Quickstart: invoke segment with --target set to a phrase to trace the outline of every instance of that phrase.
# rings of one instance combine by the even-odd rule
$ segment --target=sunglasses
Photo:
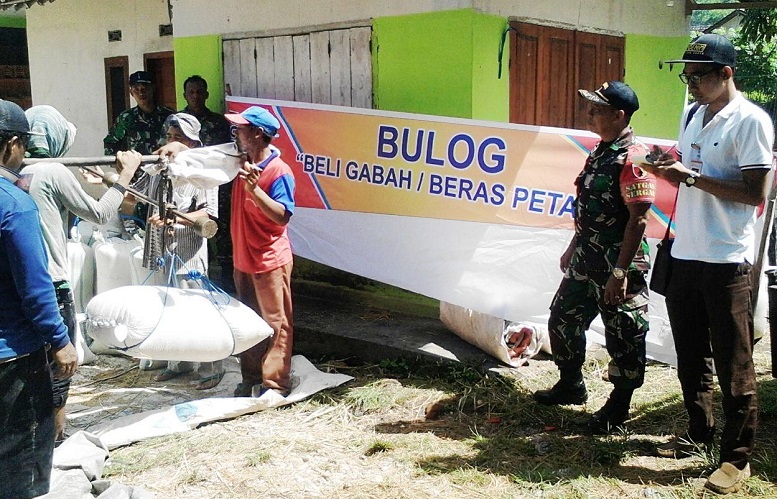
[[[718,68],[715,68],[704,73],[692,74],[688,74],[683,72],[678,75],[679,79],[686,85],[692,84],[696,86],[700,85],[704,77],[717,71],[718,71]]]

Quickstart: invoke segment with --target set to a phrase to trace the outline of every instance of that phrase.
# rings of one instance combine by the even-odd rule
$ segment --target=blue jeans
[[[42,348],[28,356],[0,364],[0,499],[22,499],[31,498],[48,493],[52,464],[54,445],[54,430],[51,377],[45,352]]]

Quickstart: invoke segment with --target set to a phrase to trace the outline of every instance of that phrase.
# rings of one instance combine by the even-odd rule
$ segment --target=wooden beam
[[[686,0],[685,11],[686,9],[686,15],[691,15],[693,11],[700,10],[735,10],[739,9],[743,10],[762,9],[777,9],[777,1],[743,1],[732,3],[698,3],[694,0]]]

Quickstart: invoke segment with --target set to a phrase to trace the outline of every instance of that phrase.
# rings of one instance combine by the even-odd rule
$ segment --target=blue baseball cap
[[[264,134],[270,137],[278,137],[277,131],[280,129],[280,122],[267,110],[259,106],[253,106],[238,114],[225,114],[226,119],[235,124],[240,125],[250,125],[262,129]]]

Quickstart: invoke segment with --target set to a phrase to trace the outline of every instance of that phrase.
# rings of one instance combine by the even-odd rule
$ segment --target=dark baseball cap
[[[724,36],[716,34],[705,34],[698,37],[689,44],[684,53],[681,59],[666,61],[668,63],[713,63],[731,67],[732,69],[736,67],[736,51],[730,40]]]
[[[44,134],[30,131],[29,123],[25,114],[20,106],[10,101],[4,100],[0,100],[0,132],[6,132],[30,135],[44,135]]]
[[[129,80],[129,85],[139,84],[140,83],[153,84],[152,76],[150,72],[144,71],[136,71],[130,75]]]
[[[617,81],[609,81],[604,83],[596,91],[590,91],[582,89],[577,90],[580,96],[594,103],[604,105],[609,105],[619,110],[622,110],[630,116],[639,109],[639,102],[635,93],[627,84]]]

